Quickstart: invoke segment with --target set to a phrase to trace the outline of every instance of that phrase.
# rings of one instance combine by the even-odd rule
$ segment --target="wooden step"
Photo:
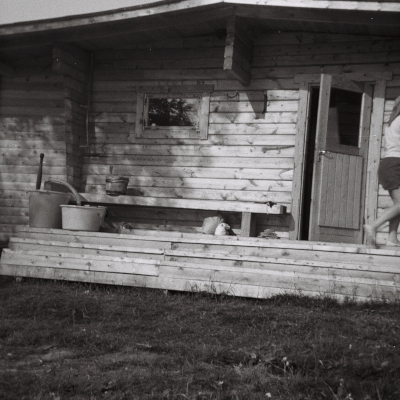
[[[70,270],[91,271],[140,275],[159,276],[159,270],[160,260],[156,260],[124,257],[115,257],[69,253],[60,253],[48,251],[29,251],[4,249],[1,259],[1,265],[12,265],[17,268],[19,266],[66,269]]]
[[[228,254],[224,254],[200,253],[170,250],[164,250],[164,260],[202,264],[200,263],[240,267],[246,268],[261,269],[270,268],[282,271],[289,271],[302,272],[312,274],[317,272],[321,274],[332,274],[356,277],[375,277],[380,276],[385,280],[391,280],[400,282],[398,262],[397,258],[390,258],[391,263],[388,262],[384,267],[377,263],[373,264],[345,262],[341,263],[327,261],[286,258],[263,257],[255,256]]]
[[[158,248],[130,247],[106,245],[102,245],[90,243],[83,243],[49,240],[40,240],[27,238],[11,237],[9,243],[9,248],[13,250],[35,251],[47,251],[65,253],[70,253],[105,256],[122,257],[128,257],[156,259],[164,259],[164,250]]]
[[[188,279],[213,282],[220,284],[230,285],[233,291],[237,284],[258,287],[272,287],[281,289],[283,291],[311,294],[319,293],[321,295],[326,293],[357,298],[367,298],[385,295],[393,298],[397,295],[398,283],[388,280],[379,280],[374,277],[371,279],[359,277],[357,280],[351,277],[334,274],[327,274],[323,275],[317,270],[312,274],[295,271],[284,271],[281,269],[277,269],[272,265],[265,264],[265,268],[249,268],[230,266],[195,263],[165,261],[160,263],[160,276],[167,277],[171,277],[175,276],[180,279],[184,278]]]
[[[112,284],[175,290],[203,290],[249,297],[264,297],[279,293],[292,292],[313,295],[331,295],[337,298],[351,297],[356,299],[387,298],[397,298],[400,281],[399,262],[400,251],[379,249],[341,244],[271,240],[230,236],[217,237],[213,235],[187,234],[177,232],[141,231],[120,234],[100,232],[84,232],[22,227],[14,238],[10,239],[9,248],[4,250],[0,262],[0,274]]]
[[[33,228],[21,226],[15,236],[18,237],[45,239],[50,236],[62,240],[77,242],[87,242],[91,240],[97,240],[97,244],[109,241],[117,242],[130,241],[133,245],[138,241],[144,241],[161,243],[168,242],[197,243],[203,245],[212,244],[223,245],[231,245],[245,247],[254,247],[277,248],[325,251],[330,252],[339,251],[345,253],[359,253],[368,250],[368,246],[318,242],[297,241],[257,238],[250,238],[235,236],[219,236],[194,233],[186,233],[171,231],[167,232],[163,231],[136,231],[130,234],[99,232],[72,231],[59,229]]]
[[[17,234],[18,238],[45,240],[93,245],[105,246],[109,248],[117,247],[129,248],[174,250],[186,252],[237,255],[315,261],[326,261],[334,263],[355,263],[363,265],[380,265],[383,269],[387,266],[398,265],[399,250],[375,249],[367,246],[317,242],[299,241],[289,241],[227,236],[219,236],[199,234],[188,234],[176,232],[143,231],[127,234],[85,232],[23,227]]]
[[[39,251],[29,251],[5,249],[1,258],[0,274],[64,280],[118,284],[177,290],[194,290],[213,290],[219,293],[223,292],[243,296],[249,295],[259,297],[261,293],[294,292],[315,295],[327,294],[343,297],[347,296],[358,299],[397,295],[397,282],[383,277],[362,275],[362,271],[352,270],[361,274],[358,278],[336,273],[324,273],[323,268],[314,266],[313,271],[299,271],[293,264],[293,260],[282,261],[278,263],[264,262],[257,268],[246,266],[215,264],[182,261],[138,259],[133,258]]]
[[[336,270],[339,274],[343,272],[356,276],[361,273],[373,273],[392,274],[396,275],[398,271],[398,259],[394,257],[385,257],[385,265],[373,261],[374,257],[364,255],[364,261],[359,263],[351,262],[347,260],[341,263],[317,259],[307,260],[300,258],[266,257],[243,254],[235,254],[187,251],[137,247],[112,246],[60,241],[39,240],[20,238],[10,238],[9,248],[13,250],[60,253],[67,253],[117,257],[142,258],[185,262],[192,263],[222,264],[228,266],[259,268],[264,268],[272,263],[277,270],[287,268],[298,271],[302,268],[309,273],[318,268],[327,271]]]

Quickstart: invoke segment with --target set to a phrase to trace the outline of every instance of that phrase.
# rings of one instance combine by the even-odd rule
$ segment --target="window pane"
[[[160,126],[164,127],[173,126],[198,126],[199,98],[149,98],[148,117],[148,126]]]
[[[328,136],[331,140],[336,137],[335,143],[355,147],[359,147],[360,122],[362,99],[362,93],[358,93],[347,90],[331,88],[330,106],[328,128]]]

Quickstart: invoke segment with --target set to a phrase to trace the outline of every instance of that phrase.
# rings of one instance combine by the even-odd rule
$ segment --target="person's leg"
[[[400,216],[397,217],[389,221],[389,228],[388,243],[393,244],[400,245],[400,243],[397,238],[398,226],[399,228],[400,220]]]
[[[367,236],[370,241],[374,244],[375,242],[375,237],[377,229],[385,222],[389,221],[389,240],[394,243],[398,243],[397,236],[397,230],[399,225],[400,219],[400,188],[389,191],[391,197],[394,204],[383,212],[383,214],[369,225],[364,225],[364,229]]]
[[[400,215],[397,215],[397,216],[389,220],[389,231],[388,242],[391,244],[399,244],[400,242],[398,241],[397,234],[400,221]],[[400,188],[389,192],[393,201],[394,205],[393,207],[399,206],[400,204]]]

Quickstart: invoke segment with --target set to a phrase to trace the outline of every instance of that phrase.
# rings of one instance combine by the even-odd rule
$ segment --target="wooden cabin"
[[[392,204],[387,192],[378,185],[377,170],[382,151],[384,131],[395,98],[400,95],[400,5],[397,1],[271,0],[170,0],[141,2],[138,6],[101,13],[5,25],[0,25],[0,241],[11,244],[2,258],[1,273],[6,274],[26,260],[50,249],[31,242],[26,254],[13,259],[12,252],[23,252],[22,241],[65,239],[67,233],[29,229],[29,191],[35,190],[40,153],[44,153],[43,182],[54,179],[71,183],[86,202],[108,206],[107,227],[101,233],[76,235],[67,243],[92,243],[82,257],[112,256],[102,246],[123,246],[114,256],[127,257],[129,235],[138,235],[137,244],[162,251],[152,260],[187,263],[189,255],[166,255],[165,250],[191,252],[219,245],[208,236],[200,236],[204,219],[221,213],[233,230],[211,257],[225,265],[217,254],[241,254],[241,246],[265,250],[246,252],[247,261],[243,280],[249,277],[268,254],[274,259],[274,276],[280,276],[287,267],[291,275],[300,273],[303,284],[295,286],[310,293],[330,292],[311,280],[317,268],[309,263],[323,259],[330,278],[337,275],[336,265],[345,270],[346,288],[338,294],[349,296],[351,284],[367,278],[366,288],[374,286],[373,280],[390,281],[391,293],[397,293],[397,266],[400,253],[394,249],[371,249],[366,245],[362,227]],[[131,277],[130,283],[183,291],[205,266],[196,253],[192,271],[178,285],[175,278],[156,283]],[[126,196],[107,196],[106,180],[109,175],[130,177]],[[28,260],[16,275],[55,277],[50,267]],[[183,103],[186,108],[173,123],[160,123],[165,109],[157,108],[160,103]],[[271,285],[269,290],[250,289],[249,283],[239,294],[253,297],[293,289],[293,284]],[[96,277],[97,281],[127,284],[125,279]],[[254,238],[271,229],[280,239]],[[384,245],[387,225],[377,235],[378,244]],[[346,267],[349,253],[358,254],[351,268]],[[379,266],[379,278],[374,278],[371,265]],[[328,252],[325,260],[316,248],[317,244]],[[368,298],[372,293],[367,288],[357,297]],[[231,267],[244,260],[227,258]],[[360,267],[364,258],[369,266],[368,273]],[[62,252],[62,245],[53,243],[55,252]],[[300,269],[293,260],[307,260]],[[257,271],[252,283],[261,281]],[[60,279],[70,279],[66,273],[60,273]],[[178,237],[193,246],[183,246]],[[142,241],[151,236],[152,244]],[[280,264],[279,258],[292,260]]]

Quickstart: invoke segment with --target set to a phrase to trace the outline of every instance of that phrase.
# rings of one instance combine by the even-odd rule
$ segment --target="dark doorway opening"
[[[300,240],[308,240],[310,216],[310,211],[312,192],[313,169],[315,152],[315,148],[316,130],[318,109],[319,95],[319,87],[312,87],[311,90],[309,111],[308,128],[306,138],[305,165],[303,185],[303,193],[301,209],[302,209],[301,213],[302,217],[301,221],[300,236]]]

